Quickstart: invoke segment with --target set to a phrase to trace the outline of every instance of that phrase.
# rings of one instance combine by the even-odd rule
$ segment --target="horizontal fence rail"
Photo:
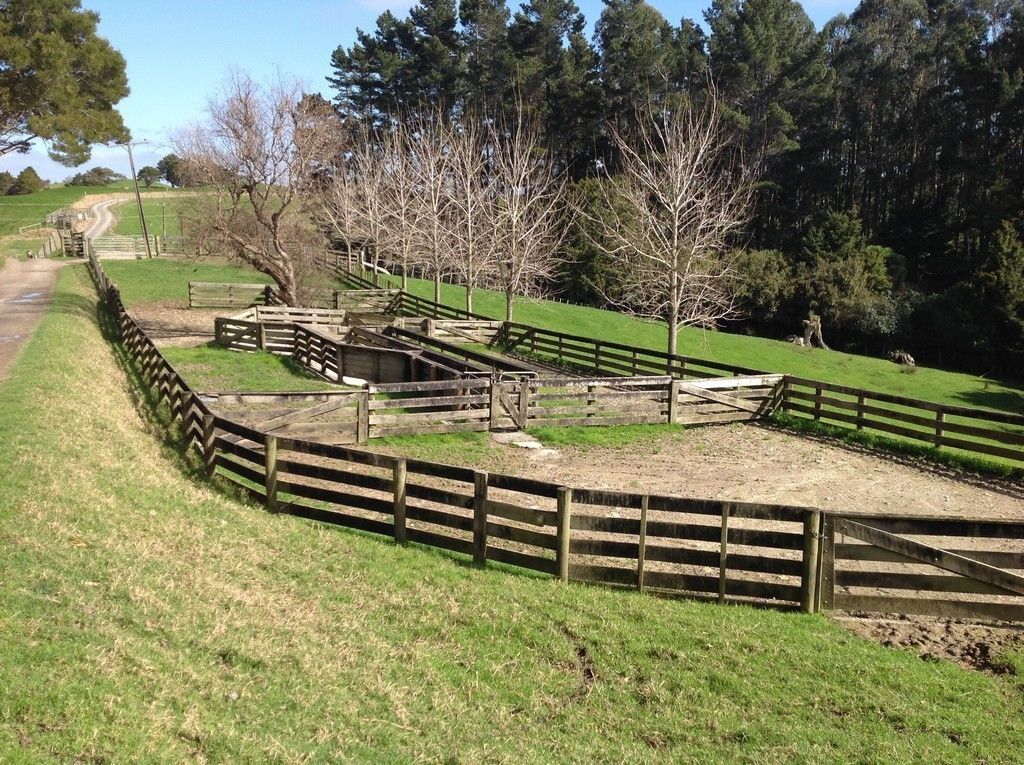
[[[190,281],[188,284],[189,308],[246,308],[258,305],[275,305],[281,302],[273,287],[265,284],[221,283]]]
[[[780,408],[785,413],[843,427],[864,431],[874,431],[938,447],[944,447],[987,457],[996,457],[1024,466],[1024,415],[983,409],[936,403],[801,378],[786,375],[783,379]]]

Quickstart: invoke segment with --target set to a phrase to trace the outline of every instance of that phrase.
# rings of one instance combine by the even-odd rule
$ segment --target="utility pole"
[[[162,238],[166,240],[166,203],[161,203],[162,213]]]
[[[130,140],[120,144],[127,148],[131,173],[133,182],[143,235],[145,242],[147,257],[151,259],[153,257],[150,244],[147,225],[145,220],[138,180],[133,158],[131,141]]]

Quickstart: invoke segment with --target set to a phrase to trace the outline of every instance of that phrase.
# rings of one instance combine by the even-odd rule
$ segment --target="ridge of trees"
[[[379,129],[400,114],[435,108],[454,118],[470,113],[490,118],[522,108],[575,195],[599,204],[623,159],[615,135],[640,139],[650,114],[704,99],[709,79],[721,97],[723,120],[742,155],[762,169],[745,235],[733,237],[743,318],[723,326],[781,336],[793,333],[810,308],[822,315],[835,345],[880,354],[903,347],[924,363],[1021,376],[1024,329],[1018,263],[1024,223],[1024,5],[1018,0],[863,0],[850,15],[839,15],[818,31],[795,0],[714,0],[704,16],[707,31],[690,19],[669,20],[643,0],[607,0],[588,41],[583,15],[572,0],[528,0],[514,13],[504,0],[420,0],[404,18],[387,11],[350,46],[336,49],[331,58],[334,105],[343,122],[364,121]],[[561,265],[548,284],[574,301],[601,304],[623,287],[620,270],[596,244],[584,215],[571,224],[558,248]]]

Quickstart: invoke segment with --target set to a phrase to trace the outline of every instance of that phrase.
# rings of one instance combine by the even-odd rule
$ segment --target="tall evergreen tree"
[[[508,31],[508,26],[511,16],[505,0],[461,0],[459,11],[465,57],[465,75],[467,102],[470,108],[488,115],[496,115],[512,103],[516,66]]]

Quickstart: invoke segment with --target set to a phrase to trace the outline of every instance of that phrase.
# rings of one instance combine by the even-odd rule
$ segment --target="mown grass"
[[[122,299],[127,307],[150,301],[173,301],[188,304],[188,281],[197,281],[270,284],[270,278],[254,270],[227,264],[221,260],[205,260],[159,258],[150,260],[104,261],[104,270],[121,291]]]
[[[140,415],[133,386],[97,327],[93,291],[81,266],[63,271],[51,310],[0,390],[0,472],[4,478],[0,515],[0,762],[479,762],[888,762],[1012,763],[1024,748],[1024,699],[1013,679],[980,674],[867,643],[820,617],[674,601],[474,568],[462,560],[280,515],[230,498],[194,476],[164,436],[164,413]]]
[[[833,351],[798,347],[789,343],[764,338],[684,328],[680,336],[680,353],[769,372],[783,373],[932,401],[1024,412],[1024,389],[1019,384],[992,380],[983,377],[919,366],[914,374],[906,374],[900,366],[887,360]],[[523,300],[515,304],[514,320],[558,331],[664,351],[668,331],[663,323],[645,321],[617,312],[542,300]],[[474,293],[474,312],[497,319],[504,319],[504,295],[493,291],[479,290]],[[464,288],[443,283],[442,298],[449,305],[465,307]],[[409,292],[433,299],[433,282],[410,278]]]
[[[291,358],[260,351],[251,353],[234,351],[220,346],[209,345],[194,347],[166,347],[161,349],[167,359],[194,390],[208,392],[244,391],[249,392],[293,392],[327,390],[339,390],[341,387],[313,375]]]

